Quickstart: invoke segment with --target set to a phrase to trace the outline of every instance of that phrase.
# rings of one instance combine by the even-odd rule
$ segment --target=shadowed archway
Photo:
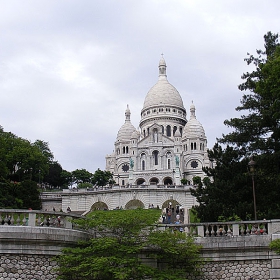
[[[102,202],[97,202],[95,203],[91,206],[91,207],[90,211],[101,210],[108,210],[108,207],[106,203]]]
[[[141,200],[133,199],[135,200],[131,200],[125,205],[125,209],[131,209],[144,208],[144,206],[143,202],[139,201]]]

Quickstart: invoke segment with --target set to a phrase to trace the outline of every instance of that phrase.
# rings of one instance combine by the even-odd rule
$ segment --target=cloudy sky
[[[24,0],[0,0],[0,124],[4,129],[33,142],[38,139],[48,142],[56,160],[68,171],[83,168],[93,172],[98,168],[105,170],[105,155],[113,152],[117,132],[125,120],[124,111],[129,103],[132,124],[137,128],[140,120],[140,114],[146,94],[158,80],[158,63],[163,52],[167,65],[168,81],[180,92],[189,116],[189,109],[192,99],[196,107],[196,117],[203,125],[207,135],[209,149],[213,146],[217,137],[228,131],[222,122],[238,115],[235,109],[239,104],[242,94],[237,87],[241,82],[241,74],[252,69],[243,61],[248,52],[254,54],[256,49],[263,49],[263,35],[270,31],[278,34],[280,26],[280,0],[144,0],[139,1],[127,0],[64,0]]]

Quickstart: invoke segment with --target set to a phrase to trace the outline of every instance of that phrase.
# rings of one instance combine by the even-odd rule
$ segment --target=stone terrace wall
[[[216,280],[220,279],[237,280],[247,280],[251,277],[255,280],[269,280],[274,278],[270,278],[271,260],[249,260],[245,261],[228,261],[214,262],[210,261],[205,264],[202,270],[205,275],[193,279],[197,280]]]
[[[43,280],[54,280],[57,278],[57,274],[54,269],[57,268],[57,263],[53,260],[51,256],[33,255],[19,255],[1,254],[0,259],[0,280],[24,280],[29,279],[36,280],[34,279]]]

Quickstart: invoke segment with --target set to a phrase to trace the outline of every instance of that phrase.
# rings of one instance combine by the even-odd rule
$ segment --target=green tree
[[[249,66],[252,62],[257,68],[250,73],[246,72],[241,78],[246,81],[239,86],[239,89],[244,92],[241,102],[241,105],[236,108],[237,111],[244,111],[245,114],[238,118],[234,118],[225,121],[225,125],[234,129],[234,131],[226,135],[223,135],[223,138],[218,140],[222,143],[226,143],[237,146],[244,155],[249,153],[266,154],[278,153],[280,148],[280,144],[279,140],[280,136],[280,86],[280,48],[278,42],[278,34],[273,34],[269,32],[264,36],[265,42],[265,51],[257,50],[257,57],[250,55],[245,60]]]
[[[49,170],[47,174],[46,174],[41,182],[47,183],[49,186],[57,188],[60,187],[62,187],[64,183],[64,179],[62,175],[63,170],[61,166],[58,162],[51,162],[49,165]]]
[[[209,222],[218,221],[222,217],[226,220],[230,220],[234,217],[238,216],[245,220],[251,219],[253,211],[252,188],[250,178],[247,173],[246,161],[240,161],[241,158],[238,150],[228,146],[223,150],[221,146],[217,144],[209,152],[210,159],[215,161],[216,167],[214,168],[205,168],[206,176],[202,182],[200,177],[194,177],[193,181],[195,187],[191,189],[191,194],[194,195],[199,203],[199,205],[193,207],[197,214],[197,216],[201,222]]]
[[[237,215],[243,219],[248,219],[253,216],[252,178],[248,172],[247,167],[250,158],[253,154],[257,163],[257,170],[254,175],[255,179],[257,214],[259,219],[265,218],[267,219],[278,218],[280,214],[280,194],[279,190],[280,184],[280,81],[280,47],[278,41],[278,34],[267,33],[264,37],[265,51],[257,50],[257,56],[250,55],[245,60],[247,64],[255,67],[254,71],[245,73],[241,76],[244,81],[239,87],[243,94],[240,105],[235,109],[243,113],[241,117],[229,119],[224,122],[233,131],[219,139],[217,143],[228,145],[224,150],[217,145],[209,153],[209,157],[216,162],[217,166],[212,169],[205,169],[206,173],[213,181],[204,182],[204,186],[196,189],[192,192],[198,199],[200,203],[196,210],[202,221],[217,220],[219,214],[228,219]]]
[[[64,188],[68,188],[68,187],[73,185],[74,181],[74,179],[72,174],[73,173],[65,170],[62,170],[61,175],[60,175],[62,179],[62,187]]]
[[[100,186],[104,186],[108,184],[112,184],[114,182],[113,179],[113,174],[109,171],[103,171],[98,168],[93,175],[92,179],[92,183],[95,185]]]
[[[74,182],[74,183],[78,184],[83,183],[90,183],[92,178],[93,174],[91,173],[85,169],[77,169],[73,171],[72,170],[72,174]]]
[[[0,181],[1,185],[0,196],[0,206],[6,208],[27,208],[40,209],[40,202],[39,193],[37,190],[37,184],[40,180],[40,176],[43,177],[48,172],[50,160],[52,159],[51,153],[48,147],[47,143],[38,140],[34,143],[17,136],[10,132],[5,132],[1,126],[0,131]]]
[[[109,279],[112,280],[147,279],[164,280],[162,279],[177,280],[186,279],[187,273],[195,273],[203,262],[198,251],[201,248],[194,244],[192,238],[180,233],[175,234],[169,230],[163,231],[157,231],[153,225],[157,222],[162,212],[155,209],[142,210],[144,209],[137,209],[135,210],[111,211],[93,211],[85,220],[81,220],[80,225],[93,230],[97,237],[81,243],[75,248],[68,248],[63,250],[63,254],[57,257],[59,265],[59,275],[58,279],[76,280],[80,279],[95,280]],[[160,265],[151,266],[141,260],[140,256],[146,256]]]

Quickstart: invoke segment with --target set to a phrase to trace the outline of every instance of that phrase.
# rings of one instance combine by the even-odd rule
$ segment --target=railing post
[[[35,226],[36,224],[35,225],[36,221],[36,213],[34,213],[30,212],[28,216],[28,224],[26,225],[31,226]]]
[[[65,222],[65,228],[68,229],[72,229],[73,228],[72,223],[72,218],[70,217],[66,217]]]
[[[203,225],[199,225],[197,226],[198,232],[197,231],[198,235],[199,236],[204,237],[204,226]]]
[[[234,224],[232,225],[233,229],[233,236],[239,236],[239,224]]]

